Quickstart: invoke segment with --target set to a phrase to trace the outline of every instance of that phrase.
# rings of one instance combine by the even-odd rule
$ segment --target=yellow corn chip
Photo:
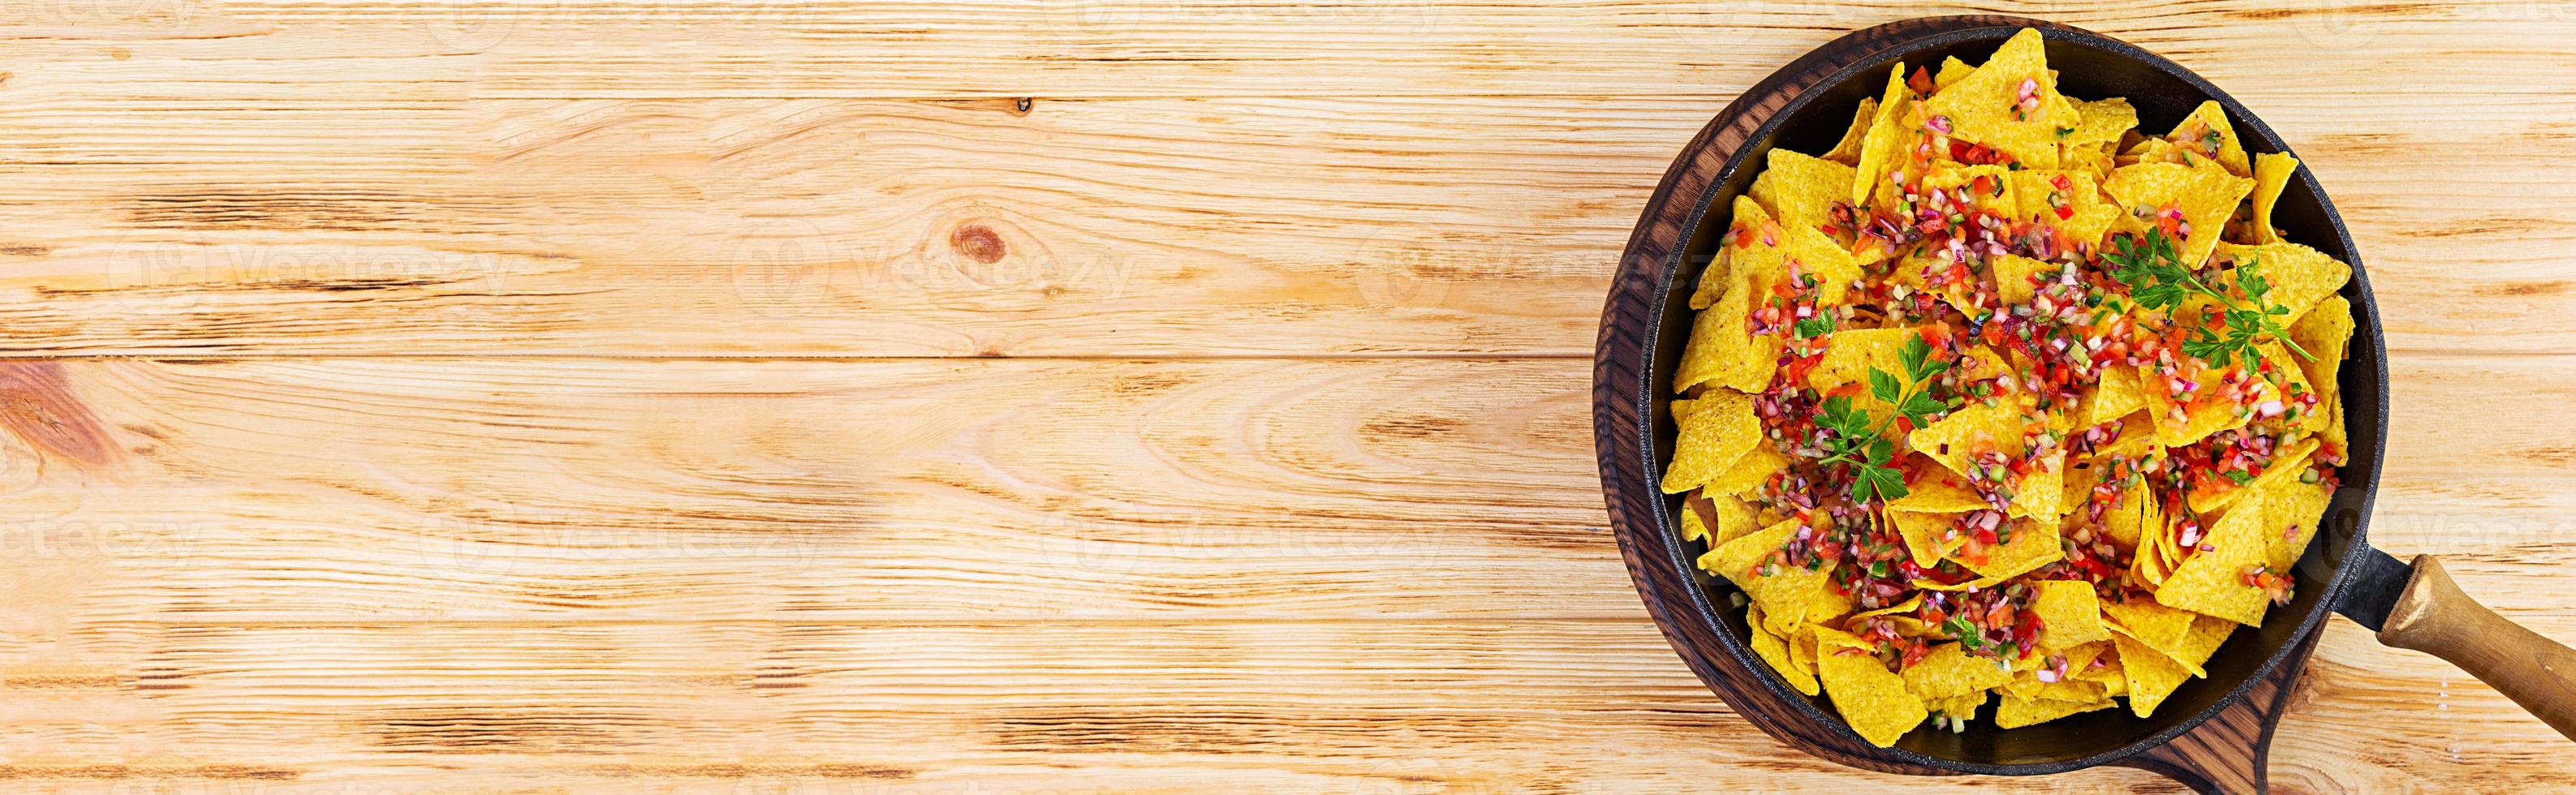
[[[2195,676],[2207,676],[2200,668],[2238,627],[2236,623],[2215,617],[2201,616],[2195,618],[2178,648],[2173,651],[2174,660],[2192,671]]]
[[[2069,267],[2064,263],[2044,262],[2015,255],[2006,254],[1992,257],[1989,261],[1998,295],[2008,304],[2029,304],[2034,296],[2037,282],[2042,279],[2054,279]]]
[[[2020,201],[2013,191],[2015,181],[2005,167],[1997,165],[1936,165],[1923,176],[1921,187],[1926,190],[1946,192],[1964,198],[1966,208],[1985,209],[2008,219],[2019,213]],[[1977,181],[1982,178],[1988,187],[1982,191],[1977,188]]]
[[[1767,208],[1784,227],[1812,229],[1830,220],[1830,207],[1842,198],[1846,187],[1854,180],[1854,167],[1776,147],[1767,153],[1767,166],[1748,188],[1748,195]]]
[[[1771,668],[1800,693],[1810,696],[1819,695],[1819,684],[1814,673],[1797,665],[1790,654],[1787,640],[1771,633],[1764,625],[1763,616],[1758,605],[1752,605],[1748,608],[1748,622],[1751,626],[1750,643],[1754,650]]]
[[[1702,486],[1704,492],[1713,495],[1735,496],[1752,492],[1760,488],[1774,475],[1786,469],[1791,459],[1767,445],[1757,445],[1745,453],[1720,474]]]
[[[1848,165],[1856,165],[1880,101],[1874,97],[1864,97],[1859,103],[1851,123],[1843,137],[1822,159]]]
[[[2015,216],[2058,229],[2063,235],[2063,244],[2070,246],[2094,247],[2121,217],[2122,210],[2105,200],[2099,186],[2102,172],[2109,170],[2107,157],[2094,152],[2088,157],[2099,158],[2106,168],[2098,171],[2071,163],[2061,169],[2028,169],[2012,173],[2013,192],[2017,202]],[[2068,187],[2057,187],[2061,179]]]
[[[2195,513],[2211,513],[2221,510],[2243,495],[2253,493],[2284,479],[2295,481],[2304,468],[2304,463],[2319,443],[2314,439],[2310,438],[2283,443],[2272,465],[2266,467],[2263,473],[2242,486],[2225,479],[2212,480],[2206,490],[2196,490],[2188,493],[2188,504]]]
[[[2005,729],[2019,728],[2055,720],[2072,715],[2111,707],[2114,703],[2105,698],[2089,703],[2049,700],[2030,701],[2007,695],[2001,700],[1996,713],[1996,726]]]
[[[1792,663],[1811,675],[1818,671],[1818,639],[1816,631],[1819,627],[1814,624],[1800,624],[1784,636],[1788,642]]]
[[[2100,607],[2112,627],[2146,643],[2152,648],[2178,648],[2196,615],[2189,612],[2175,609],[2153,602],[2133,598],[2127,602],[2107,603]]]
[[[1955,84],[1973,72],[1975,68],[1954,56],[1945,56],[1933,76],[1936,91]]]
[[[2019,161],[2024,168],[2057,168],[2057,127],[2052,110],[2061,105],[2054,76],[2047,69],[2042,36],[2035,30],[2026,28],[1996,50],[1989,59],[1951,87],[1939,89],[1925,104],[1925,117],[1947,118],[1954,139],[1984,144]],[[2026,108],[2019,104],[2024,95],[2037,97],[2037,106]]]
[[[2021,520],[2009,521],[2012,537],[2000,546],[1989,548],[1982,560],[1960,559],[1959,564],[1985,578],[2001,580],[2013,577],[2064,558],[2059,536],[2053,523],[2044,524]]]
[[[2084,403],[2083,424],[2090,426],[2121,419],[2146,406],[2146,398],[2137,368],[2127,365],[2111,365],[2104,368],[2100,378]]]
[[[2318,529],[2333,492],[2321,483],[2303,483],[2295,476],[2278,479],[2263,487],[2262,496],[2266,510],[2266,567],[2286,573],[2304,552]],[[2303,465],[2290,468],[2306,469]]]
[[[2267,153],[2255,157],[2253,167],[2256,184],[2253,195],[2252,232],[2257,243],[2274,243],[2283,241],[2271,222],[2271,216],[2280,196],[2299,165],[2295,158],[2285,153]]]
[[[2124,133],[2137,126],[2138,120],[2136,109],[2124,98],[2115,97],[2105,99],[2075,103],[2079,121],[2073,131],[2061,139],[2061,145],[2068,149],[2087,148],[2097,151],[2104,150],[2116,145]]]
[[[1974,691],[1937,699],[1926,699],[1926,705],[1934,714],[1959,718],[1963,720],[1974,718],[1977,712],[1989,698],[1989,693],[1983,690]]]
[[[2105,514],[2103,529],[2108,537],[2117,544],[2133,550],[2142,558],[2147,550],[2141,543],[2150,528],[2160,533],[2164,528],[2167,520],[2160,502],[2151,485],[2143,481],[2128,486],[2118,501]]]
[[[2252,176],[2247,155],[2223,108],[2213,100],[2202,103],[2167,135],[2166,139],[2199,156],[2213,160],[2233,174],[2240,176]]]
[[[2025,517],[2051,525],[2067,513],[2070,506],[2064,503],[2065,450],[2057,448],[2036,459],[2031,470],[2015,484],[2015,494],[2007,513],[2016,517]]]
[[[1698,315],[1674,378],[1676,392],[1703,385],[1714,385],[1745,392],[1757,392],[1766,387],[1771,379],[1783,341],[1775,335],[1753,335],[1749,328],[1751,307],[1755,295],[1768,292],[1767,270],[1758,268],[1742,274],[1716,305]]]
[[[1985,499],[1959,481],[1955,476],[1945,476],[1936,472],[1910,486],[1907,496],[1890,502],[1886,506],[1889,510],[1922,513],[1958,513],[1984,509],[1992,507]]]
[[[1870,645],[1849,634],[1819,627],[1819,674],[1824,690],[1850,727],[1871,744],[1886,748],[1929,715],[1921,699],[1906,690],[1903,678],[1887,670],[1879,660],[1865,651]]]
[[[1680,533],[1685,541],[1701,541],[1711,538],[1712,534],[1706,523],[1702,521],[1698,512],[1685,505],[1680,512]]]
[[[1908,444],[1914,450],[1941,463],[1953,472],[1966,476],[1977,446],[1984,445],[2012,452],[2020,451],[2025,430],[2030,423],[2022,414],[2019,408],[2007,403],[1990,406],[1980,403],[1971,403],[1939,420],[1908,434]]]
[[[1700,405],[1681,426],[1671,462],[1661,486],[1666,493],[1680,493],[1714,480],[1761,440],[1761,427],[1749,395],[1720,389],[1701,398]]]
[[[2105,689],[2101,684],[2068,678],[2053,682],[2041,682],[2030,673],[2022,673],[1997,689],[2007,697],[2035,701],[2050,700],[2080,703],[2091,703],[2106,698]]]
[[[1926,699],[1953,697],[1969,693],[1976,693],[2011,681],[2014,673],[1996,658],[1969,655],[1955,643],[1935,644],[1925,657],[1903,671],[1902,676],[1909,691]]]
[[[2062,649],[2108,639],[2109,631],[2103,620],[2097,595],[2091,583],[2072,580],[2041,581],[2033,585],[2037,592],[2031,607],[2045,625],[2038,643],[2043,650]]]
[[[2317,250],[2296,243],[2282,242],[2255,246],[2243,246],[2222,243],[2216,249],[2220,256],[2240,264],[2251,261],[2260,263],[2259,271],[2271,288],[2265,299],[2266,303],[2288,308],[2291,314],[2278,319],[2286,326],[2294,324],[2326,297],[2334,295],[2351,277],[2351,267]],[[2232,273],[2215,277],[2220,283],[2233,284],[2235,279]]]
[[[1757,510],[1750,503],[1731,497],[1720,496],[1708,498],[1715,510],[1716,523],[1711,529],[1713,534],[1709,543],[1711,550],[1735,539],[1759,530]]]
[[[1735,283],[1765,268],[1777,270],[1783,258],[1777,247],[1781,232],[1778,224],[1760,204],[1747,195],[1738,195],[1733,201],[1728,230],[1721,241],[1716,258],[1703,271],[1690,300],[1691,309],[1704,310],[1715,305]],[[1737,245],[1739,238],[1745,245]]]
[[[1835,593],[1828,571],[1813,571],[1800,567],[1780,567],[1769,575],[1760,574],[1756,567],[1787,543],[1801,527],[1797,519],[1790,519],[1731,541],[1705,555],[1701,567],[1730,580],[1745,592],[1751,602],[1762,605],[1775,628],[1833,620],[1851,611],[1849,596]]]
[[[1888,181],[1887,176],[1902,165],[1904,151],[1916,134],[1914,130],[1908,129],[1904,120],[1913,96],[1905,85],[1905,64],[1900,61],[1893,66],[1857,162],[1850,203],[1856,207],[1866,206],[1877,189]]]
[[[1918,566],[1931,567],[1955,548],[1955,544],[1943,544],[1940,540],[1941,535],[1955,524],[1957,515],[1941,513],[1924,513],[1896,510],[1892,506],[1885,514],[1906,544],[1912,560]]]
[[[2323,392],[2332,392],[2339,375],[2339,365],[2345,356],[2346,348],[2355,326],[2348,301],[2339,295],[2329,295],[2288,327],[2291,340],[2314,358],[2298,361],[2311,387]]]
[[[2260,492],[2238,499],[2212,527],[2194,551],[2186,549],[2186,556],[2155,592],[2157,601],[2167,606],[2232,620],[2245,625],[2258,625],[2271,602],[2266,592],[2242,581],[2246,567],[2265,564],[2270,546],[2265,535],[2266,504]]]
[[[2149,717],[2162,701],[2190,677],[2190,673],[2165,655],[2125,635],[2115,634],[2113,641],[2118,651],[2131,711],[2139,718]]]
[[[2153,216],[2167,206],[2178,208],[2190,231],[2175,245],[2183,263],[2195,268],[2205,261],[2219,242],[2226,222],[2252,187],[2253,180],[2236,176],[2216,165],[2188,166],[2170,163],[2141,163],[2115,169],[2103,186],[2132,221]]]

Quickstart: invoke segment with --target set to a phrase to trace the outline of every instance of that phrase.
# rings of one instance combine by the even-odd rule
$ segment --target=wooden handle
[[[2413,560],[2413,573],[2377,637],[2388,646],[2426,652],[2451,662],[2504,694],[2563,735],[2576,740],[2576,651],[2496,615],[2460,590],[2433,555],[2420,555]]]

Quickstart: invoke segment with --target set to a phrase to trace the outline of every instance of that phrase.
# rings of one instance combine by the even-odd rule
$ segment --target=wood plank
[[[0,608],[25,625],[53,625],[71,616],[138,621],[651,620],[959,621],[989,619],[1637,619],[1643,614],[1606,531],[1589,446],[1587,369],[1577,361],[893,361],[643,362],[402,358],[355,361],[98,361],[10,364],[0,372],[0,403],[25,435],[0,450],[0,542],[32,553],[0,564],[16,587],[48,596]],[[2565,564],[2576,423],[2565,422],[2576,360],[2548,357],[2399,364],[2401,393],[2372,539],[2397,555],[2436,551],[2463,561],[2461,580],[2502,609],[2546,614],[2556,591],[2481,579],[2478,566],[2541,576]],[[42,388],[59,367],[64,390]]]
[[[264,774],[283,783],[404,781],[455,768],[481,772],[459,782],[489,788],[502,773],[564,780],[577,787],[733,784],[814,787],[1103,786],[1117,789],[1231,786],[1380,791],[1589,791],[1671,787],[1753,773],[1784,786],[1824,786],[1850,772],[1775,743],[1734,718],[1675,662],[1655,629],[1642,622],[1100,624],[1040,622],[951,625],[714,624],[90,625],[74,641],[94,668],[55,668],[49,684],[14,687],[72,710],[8,709],[4,774],[16,779],[83,778],[119,783],[187,778],[190,766]],[[2044,789],[2163,788],[2136,771],[2100,770],[2030,782]],[[1927,778],[1907,784],[1961,792],[1997,781]]]
[[[2508,0],[2436,4],[2326,5],[2240,0],[2194,3],[2186,14],[2165,7],[2101,1],[1934,8],[1889,0],[1833,4],[1610,0],[1546,5],[1440,0],[1389,4],[1357,0],[1278,4],[977,0],[973,2],[769,2],[765,0],[474,0],[428,3],[361,0],[172,0],[156,15],[113,4],[67,3],[6,19],[18,80],[33,85],[75,84],[127,96],[207,98],[454,96],[533,98],[844,97],[1417,96],[1738,92],[1778,65],[1848,30],[1927,13],[1986,11],[2041,16],[2115,35],[2192,62],[2224,86],[2254,78],[2314,92],[2349,92],[2371,75],[2409,75],[2407,81],[2368,81],[2373,91],[2414,89],[2528,95],[2564,93],[2576,56],[2555,45],[2576,23],[2550,6]]]
[[[217,100],[88,95],[44,90],[0,118],[0,137],[32,144],[0,158],[0,326],[0,352],[19,355],[540,354],[616,355],[1185,356],[1429,353],[1588,356],[1609,270],[1662,166],[1723,98],[1571,97],[1048,100],[1021,115],[1011,103],[850,100]],[[2576,190],[2552,176],[2576,165],[2569,93],[2507,102],[2453,92],[2355,104],[2347,94],[2294,93],[2251,77],[2239,91],[2287,135],[2340,201],[2376,279],[2392,345],[2401,351],[2564,352],[2576,339],[2576,291],[2566,277]]]

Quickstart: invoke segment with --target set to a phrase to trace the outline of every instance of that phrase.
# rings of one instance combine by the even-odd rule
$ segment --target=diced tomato
[[[1907,85],[1912,91],[1919,94],[1927,94],[1933,92],[1935,85],[1932,76],[1926,67],[1919,67],[1907,78]]]

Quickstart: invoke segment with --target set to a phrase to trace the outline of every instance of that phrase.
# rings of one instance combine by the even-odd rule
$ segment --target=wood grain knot
[[[991,264],[998,262],[1008,254],[1008,248],[1001,236],[988,227],[978,224],[965,224],[953,231],[949,241],[952,249],[980,263]]]

